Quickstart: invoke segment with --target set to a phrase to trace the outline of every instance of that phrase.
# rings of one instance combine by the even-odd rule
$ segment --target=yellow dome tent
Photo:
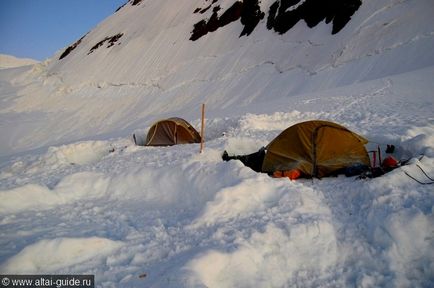
[[[326,121],[315,120],[303,122],[292,126],[286,129],[271,142],[266,148],[267,151],[262,164],[262,172],[271,173],[278,171],[285,171],[295,169],[300,170],[304,176],[323,177],[334,173],[340,170],[358,164],[370,166],[370,159],[364,145],[369,141],[344,127],[334,123]]]
[[[167,119],[161,120],[153,124],[149,130],[144,144],[146,146],[169,146],[179,144],[200,143],[201,138],[199,134],[192,125],[189,124],[186,120],[179,118],[174,117]]]

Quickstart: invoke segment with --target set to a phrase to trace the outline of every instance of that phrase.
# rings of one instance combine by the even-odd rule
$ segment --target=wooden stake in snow
[[[200,149],[200,153],[202,153],[204,148],[204,142],[205,134],[204,136],[205,124],[205,105],[203,102],[202,106],[201,121],[201,138]]]

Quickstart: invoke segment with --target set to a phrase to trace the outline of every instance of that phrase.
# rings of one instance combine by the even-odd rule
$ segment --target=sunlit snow
[[[192,13],[207,1],[176,0],[143,1],[138,5],[127,5],[89,32],[69,55],[58,61],[66,47],[44,63],[0,70],[0,273],[94,274],[97,287],[429,287],[434,286],[434,186],[420,184],[408,175],[426,184],[434,177],[434,12],[431,1],[366,0],[340,33],[331,36],[331,27],[324,22],[311,29],[302,21],[282,36],[265,28],[265,18],[248,37],[238,37],[243,25],[234,22],[195,41],[189,41],[192,25],[205,16]],[[329,120],[341,124],[370,140],[369,148],[395,144],[399,160],[411,159],[406,165],[374,180],[341,176],[321,179],[277,179],[255,172],[238,161],[222,162],[223,150],[233,154],[251,153],[266,145],[284,129],[294,124],[311,119]],[[175,116],[184,118],[200,130],[200,106],[206,102],[206,140],[204,153],[199,153],[199,144],[159,147],[135,146],[131,133],[144,133],[157,119]],[[102,46],[87,54],[95,44],[118,33],[124,33],[111,47]],[[263,0],[260,5],[265,12],[274,1]],[[235,1],[219,1],[226,8]]]

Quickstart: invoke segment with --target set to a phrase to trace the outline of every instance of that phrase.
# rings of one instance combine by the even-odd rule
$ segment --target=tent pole
[[[201,123],[201,138],[200,149],[200,153],[202,153],[204,148],[204,142],[205,134],[204,136],[205,124],[205,120],[204,122],[205,114],[205,103],[202,104]]]

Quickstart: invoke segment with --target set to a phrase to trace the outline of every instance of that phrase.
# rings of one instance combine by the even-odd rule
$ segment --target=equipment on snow
[[[370,160],[367,152],[364,146],[368,141],[364,138],[338,124],[327,121],[317,120],[299,123],[290,127],[285,130],[273,140],[266,147],[255,153],[247,155],[234,156],[230,157],[226,151],[222,155],[223,160],[228,161],[232,159],[236,159],[240,160],[247,166],[258,172],[267,173],[271,175],[277,171],[288,171],[297,170],[301,173],[296,177],[323,177],[342,173],[345,168],[357,165],[370,166]]]
[[[295,180],[301,177],[301,171],[297,169],[291,169],[293,170],[285,171],[275,171],[272,176],[275,178],[281,178],[286,177],[290,179],[291,180]]]
[[[390,171],[398,167],[399,165],[399,161],[394,158],[393,156],[389,155],[383,160],[382,164],[382,168],[386,171]]]

